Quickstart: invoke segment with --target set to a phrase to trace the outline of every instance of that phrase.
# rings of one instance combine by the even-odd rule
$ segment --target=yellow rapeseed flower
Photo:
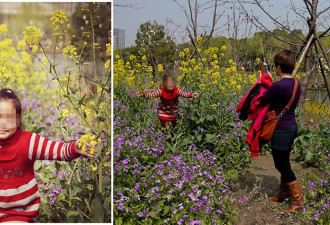
[[[17,45],[17,50],[21,51],[25,50],[26,46],[26,42],[23,40],[22,40],[18,42]]]
[[[38,45],[33,45],[32,50],[32,54],[34,54],[35,55],[38,51]]]
[[[101,93],[102,91],[102,87],[97,87],[97,93]]]
[[[136,56],[132,55],[130,55],[130,60],[132,61],[136,59]]]
[[[68,117],[69,116],[69,112],[68,109],[64,109],[62,112],[62,116],[64,117]]]
[[[92,147],[90,149],[90,154],[94,154],[95,153],[95,149],[96,148]]]
[[[12,40],[10,39],[6,39],[0,42],[0,49],[2,50],[6,49],[7,51],[9,47],[10,48],[12,45]]]
[[[7,25],[3,24],[1,24],[0,27],[0,34],[4,34],[8,32],[8,30]]]
[[[54,26],[55,25],[61,24],[61,25],[68,21],[68,19],[65,13],[66,12],[60,11],[62,10],[58,10],[52,13],[52,18],[51,16],[50,20]],[[58,29],[59,29],[59,27],[55,28]]]
[[[200,36],[199,36],[196,41],[197,46],[198,45],[201,44],[203,38]]]
[[[77,55],[76,49],[77,50],[75,46],[71,45],[69,45],[63,49],[63,53],[62,53],[65,58],[74,58],[72,57]]]
[[[107,61],[104,66],[105,69],[108,69],[110,66],[110,60],[107,60]]]
[[[39,40],[42,35],[41,30],[35,26],[34,25],[32,26],[27,26],[25,30],[24,32],[23,30],[24,40],[31,46],[36,43],[40,41]]]
[[[82,152],[85,152],[86,150],[86,145],[83,145],[82,148]]]
[[[111,56],[111,47],[110,43],[107,43],[106,46],[106,54],[107,56]]]
[[[161,64],[159,64],[158,67],[157,71],[160,73],[164,71],[163,65]]]

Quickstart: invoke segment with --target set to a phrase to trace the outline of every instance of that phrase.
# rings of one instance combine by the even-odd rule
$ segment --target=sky
[[[128,47],[135,44],[136,34],[140,25],[146,22],[155,20],[159,24],[166,26],[166,31],[168,35],[172,37],[177,44],[188,41],[186,29],[187,21],[185,15],[178,5],[172,0],[114,0],[114,19],[113,23],[115,28],[121,29],[125,30],[125,46]],[[306,8],[302,0],[280,0],[274,1],[264,0],[263,2],[267,11],[274,17],[279,20],[283,24],[295,29],[303,29],[306,33],[307,26],[301,17],[292,12],[290,14],[287,10],[291,8],[290,1],[295,2],[295,7],[298,11]],[[234,4],[228,4],[220,9],[223,13],[217,25],[218,28],[214,36],[218,36],[233,37],[233,29],[234,25],[233,16],[235,14],[236,18],[241,18],[244,22],[240,23],[238,34],[239,38],[253,35],[258,30],[253,26],[251,22],[246,23],[246,17],[236,9],[234,13],[230,7],[238,8],[240,6],[237,0]],[[250,16],[254,15],[265,25],[267,29],[271,30],[275,29],[274,22],[265,15],[257,6],[249,4],[244,4],[245,9],[247,10]],[[202,26],[209,26],[212,22],[212,14],[210,10],[205,13],[200,13],[199,21]],[[319,9],[321,10],[330,6],[330,1],[326,0],[319,0]],[[324,30],[328,27],[330,22],[326,22],[321,26],[320,30]],[[323,15],[329,21],[330,17],[330,9]],[[177,0],[183,4],[187,4],[185,0]],[[307,12],[302,16],[307,17]],[[289,19],[289,24],[285,23]],[[326,20],[324,17],[320,19]],[[203,3],[203,0],[198,1]]]

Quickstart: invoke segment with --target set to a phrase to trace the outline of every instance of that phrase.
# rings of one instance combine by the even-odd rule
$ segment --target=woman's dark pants
[[[271,144],[272,153],[275,165],[275,167],[281,174],[282,179],[287,183],[291,182],[296,180],[295,174],[293,172],[291,168],[289,157],[290,157],[290,153],[292,149],[294,138],[296,137],[297,133],[297,126],[296,124],[292,125],[292,126],[274,131],[274,133],[272,137]]]

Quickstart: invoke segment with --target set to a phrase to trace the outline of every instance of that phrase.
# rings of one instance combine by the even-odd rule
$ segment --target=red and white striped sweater
[[[39,213],[40,195],[38,191],[38,187],[34,175],[34,170],[33,168],[35,160],[61,160],[70,161],[80,156],[75,151],[75,142],[67,143],[56,142],[27,131],[21,131],[17,130],[13,136],[6,140],[0,140],[0,222],[34,222],[37,220]]]
[[[147,93],[143,92],[143,96],[147,98],[160,97],[160,101],[157,108],[159,115],[159,119],[162,120],[171,121],[176,120],[178,109],[179,102],[178,100],[179,96],[186,98],[190,98],[192,97],[192,93],[185,92],[180,89],[181,88],[175,87],[172,92],[165,89],[161,88],[156,91],[151,93]]]

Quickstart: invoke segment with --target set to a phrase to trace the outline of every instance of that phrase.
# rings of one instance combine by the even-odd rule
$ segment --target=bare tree
[[[173,0],[180,8],[184,13],[186,17],[188,23],[186,27],[190,41],[195,48],[195,49],[192,55],[194,55],[197,51],[196,41],[199,36],[207,37],[203,41],[202,46],[208,47],[210,43],[211,38],[216,30],[218,29],[216,26],[219,20],[224,14],[224,10],[220,8],[224,1],[214,0],[191,0],[183,1]],[[210,25],[201,25],[199,19],[201,14],[208,15],[212,21]]]
[[[298,19],[291,24],[298,24],[307,27],[307,34],[304,40],[297,34],[293,30],[290,25],[289,21],[287,21],[287,25],[274,16],[275,12],[273,13],[269,10],[267,10],[265,5],[267,1],[269,6],[269,1],[255,0],[246,1],[238,0],[247,16],[251,16],[255,19],[252,22],[256,27],[265,32],[274,38],[282,42],[287,44],[293,48],[298,49],[298,57],[304,52],[304,71],[306,74],[301,83],[301,96],[299,105],[302,110],[306,99],[308,85],[312,74],[319,63],[329,97],[329,89],[320,58],[325,58],[329,67],[329,62],[327,54],[329,53],[329,49],[324,49],[320,41],[320,39],[329,35],[329,20],[330,16],[329,12],[330,6],[328,0],[320,4],[319,0],[302,0],[304,4],[304,8],[300,9],[295,6],[293,0],[290,0],[290,7],[286,9],[291,13],[294,13]],[[298,42],[290,42],[290,41],[279,37],[273,34],[267,26],[254,15],[249,14],[246,8],[246,4],[253,4],[263,11],[263,13],[269,17],[273,21],[276,26],[293,35],[297,38]],[[320,28],[325,31],[317,36],[317,24],[320,23]],[[321,55],[318,50],[318,46],[321,50]],[[311,42],[307,45],[310,38]],[[318,7],[322,5],[321,9]]]
[[[250,18],[245,15],[244,11],[239,5],[236,0],[231,2],[227,2],[225,6],[231,13],[231,17],[228,13],[227,18],[227,24],[226,22],[229,40],[231,40],[232,52],[231,51],[232,58],[239,68],[245,64],[250,64],[245,61],[249,61],[251,59],[243,59],[242,55],[242,51],[243,43],[246,44],[246,42],[239,42],[239,39],[243,39],[247,40],[248,37],[251,36],[252,27],[252,23],[250,23]],[[243,33],[239,30],[244,30]]]

